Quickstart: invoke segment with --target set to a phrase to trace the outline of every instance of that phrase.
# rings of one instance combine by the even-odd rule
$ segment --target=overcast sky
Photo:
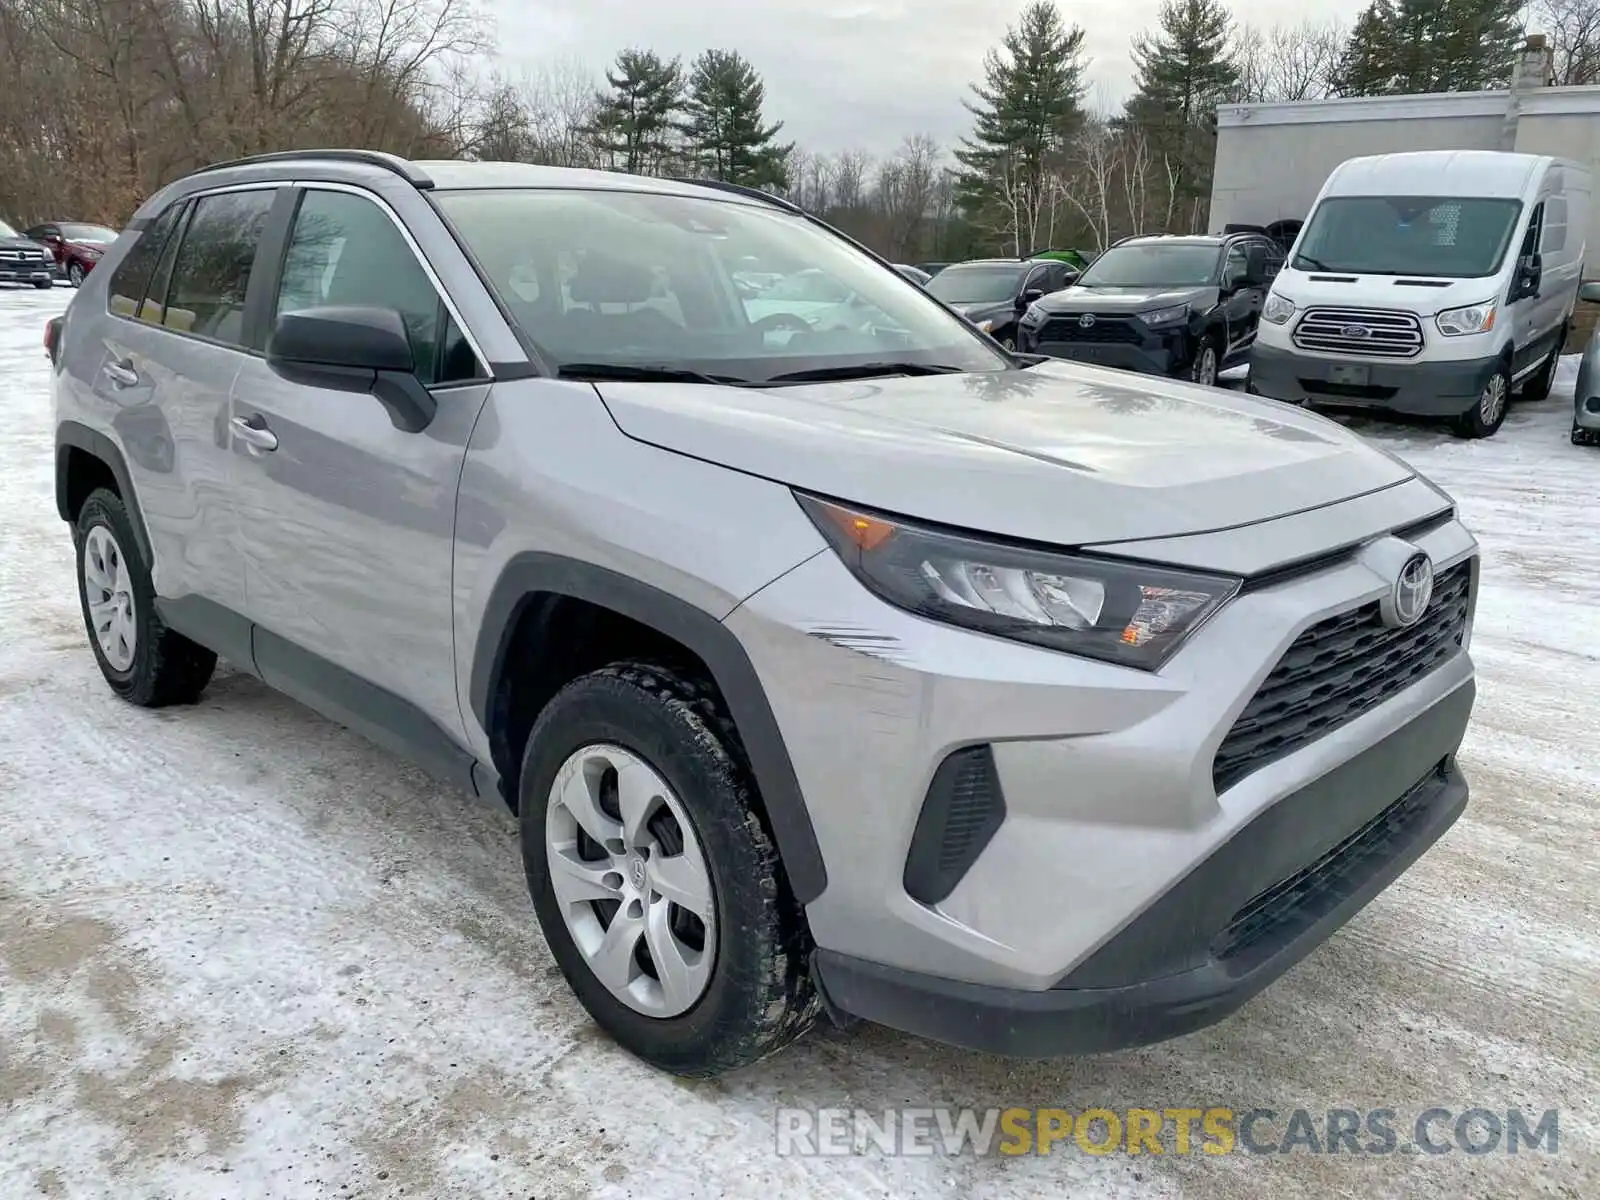
[[[971,127],[960,101],[980,74],[983,56],[1021,12],[1022,0],[484,0],[497,19],[502,67],[512,74],[554,60],[581,63],[598,74],[622,47],[635,46],[689,59],[707,47],[738,50],[765,76],[768,118],[785,121],[784,137],[821,152],[855,148],[881,153],[892,149],[906,133],[928,132],[947,145]],[[1161,0],[1058,0],[1064,18],[1085,28],[1091,104],[1118,105],[1131,89],[1130,37],[1155,24]],[[1256,25],[1337,19],[1348,25],[1365,0],[1233,0],[1235,17]]]

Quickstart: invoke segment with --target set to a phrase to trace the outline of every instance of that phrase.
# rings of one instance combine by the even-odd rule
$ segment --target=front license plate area
[[[1365,364],[1334,364],[1329,369],[1329,381],[1336,384],[1358,387],[1368,386],[1370,379],[1370,367]]]

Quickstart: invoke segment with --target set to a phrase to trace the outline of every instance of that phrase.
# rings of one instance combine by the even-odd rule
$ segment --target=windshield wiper
[[[753,382],[742,377],[717,375],[661,364],[636,364],[585,362],[560,364],[557,371],[558,378],[582,380],[657,382],[688,382],[719,386],[734,385],[746,385]]]
[[[962,373],[963,368],[944,364],[930,364],[906,361],[880,361],[848,366],[821,367],[782,373],[770,377],[765,383],[803,382],[858,379],[882,376],[905,375],[923,376]]]
[[[1328,271],[1333,270],[1319,260],[1303,253],[1296,255],[1297,262],[1303,262],[1309,265],[1313,270]]]

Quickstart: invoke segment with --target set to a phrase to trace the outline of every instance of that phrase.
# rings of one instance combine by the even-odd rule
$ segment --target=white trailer
[[[1220,106],[1209,226],[1217,234],[1232,225],[1261,227],[1291,238],[1335,166],[1353,157],[1416,150],[1503,150],[1576,160],[1600,175],[1600,86],[1548,87],[1550,54],[1541,36],[1530,36],[1521,69],[1512,88],[1494,91],[1370,97]],[[1600,276],[1600,204],[1590,212],[1586,277]]]

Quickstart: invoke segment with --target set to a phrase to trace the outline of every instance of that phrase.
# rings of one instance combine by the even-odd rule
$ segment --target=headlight
[[[796,493],[799,503],[848,568],[869,590],[890,604],[924,617],[1073,654],[1147,670],[1158,669],[1187,637],[1237,592],[1240,580],[1156,566],[1036,550],[934,530]]]
[[[1263,306],[1262,313],[1262,319],[1276,325],[1283,325],[1292,317],[1296,310],[1296,304],[1274,293],[1268,296]]]
[[[976,327],[980,332],[991,333],[995,325],[995,321],[992,319],[986,319],[976,323]]]
[[[1172,324],[1188,320],[1189,308],[1187,304],[1183,304],[1149,311],[1138,314],[1139,318],[1150,327]]]
[[[1494,326],[1496,315],[1496,303],[1492,300],[1440,312],[1435,319],[1441,333],[1446,336],[1461,336],[1489,332]]]
[[[1021,324],[1034,325],[1042,323],[1046,318],[1046,312],[1040,303],[1034,303],[1029,306],[1021,319]]]

